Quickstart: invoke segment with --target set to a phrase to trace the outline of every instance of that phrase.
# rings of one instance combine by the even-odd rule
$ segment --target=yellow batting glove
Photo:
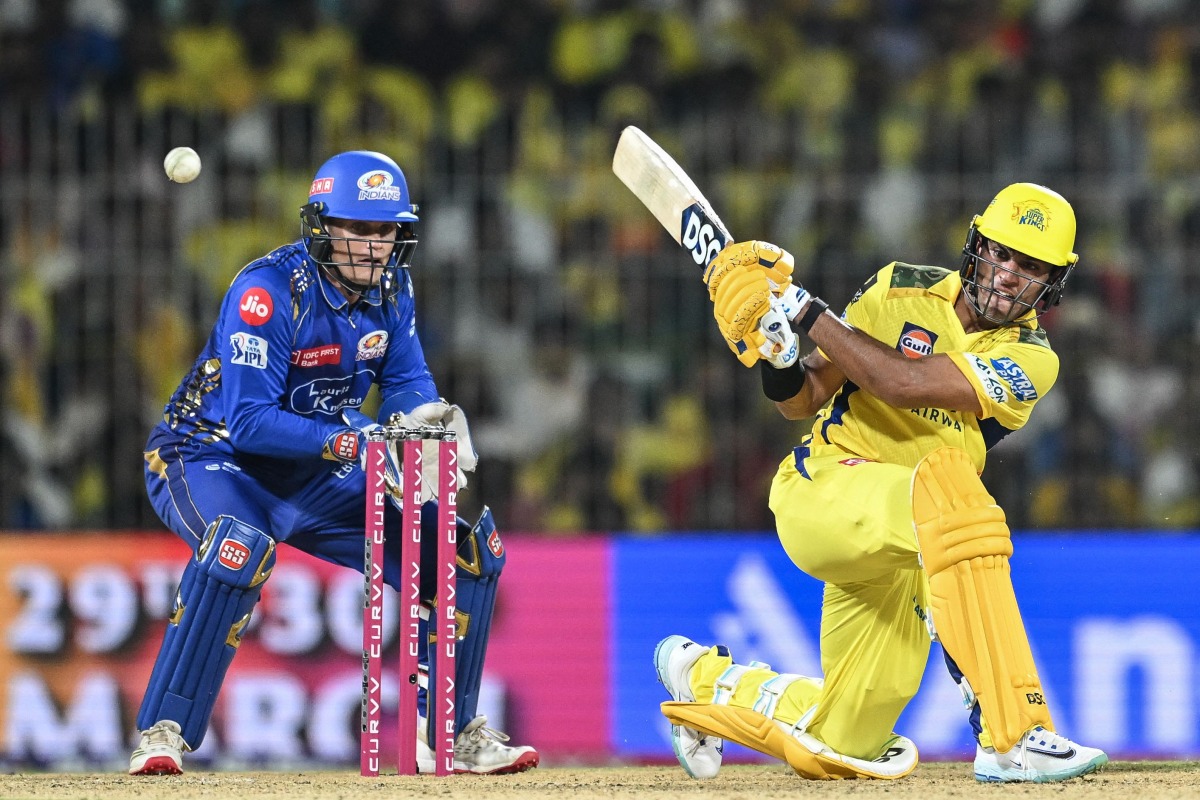
[[[760,348],[767,342],[759,327],[760,320],[771,308],[772,292],[768,278],[764,272],[754,268],[747,269],[737,268],[731,271],[723,273],[715,288],[710,283],[710,291],[714,304],[714,315],[722,335],[733,352],[745,366],[753,366],[760,358]]]
[[[791,282],[791,277],[794,270],[794,258],[790,253],[771,243],[760,241],[749,241],[730,244],[720,252],[704,273],[704,281],[708,286],[711,298],[715,298],[715,293],[721,282],[732,272],[753,270],[761,272],[768,280],[772,292],[778,297]]]

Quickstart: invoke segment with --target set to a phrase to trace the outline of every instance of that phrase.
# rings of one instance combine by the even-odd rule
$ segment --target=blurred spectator
[[[415,282],[444,281],[417,316],[431,358],[446,366],[455,401],[471,409],[494,497],[508,497],[514,525],[555,531],[770,528],[761,493],[799,430],[778,420],[716,336],[698,270],[611,173],[612,144],[625,124],[642,126],[685,166],[738,237],[772,238],[795,252],[799,278],[838,307],[902,240],[904,261],[955,267],[963,235],[960,220],[992,187],[1024,179],[1060,186],[1080,212],[1080,268],[1067,290],[1094,316],[1044,319],[1065,369],[1031,424],[1048,443],[1043,456],[1014,436],[993,452],[989,480],[1019,527],[1199,526],[1200,444],[1190,423],[1200,280],[1200,42],[1193,4],[1178,0],[1073,0],[1055,3],[678,1],[320,0],[4,0],[0,2],[0,188],[6,208],[32,211],[0,217],[0,353],[6,433],[0,464],[0,522],[7,525],[155,524],[145,505],[120,487],[137,484],[145,416],[158,414],[161,372],[178,357],[245,257],[297,229],[295,172],[341,148],[385,150],[406,166],[416,201],[437,208],[413,272]],[[199,148],[206,172],[188,188],[167,185],[158,167],[168,143]],[[85,459],[66,469],[59,430],[90,442]]]

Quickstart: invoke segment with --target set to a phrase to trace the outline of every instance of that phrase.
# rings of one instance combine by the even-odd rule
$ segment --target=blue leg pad
[[[499,578],[506,561],[506,554],[490,509],[485,507],[475,525],[470,527],[462,518],[458,520],[457,594],[456,621],[459,641],[456,650],[456,731],[460,732],[476,716],[484,662],[494,610]],[[431,578],[427,585],[424,578],[435,574],[430,567],[436,565],[436,550],[425,550],[424,543],[436,541],[436,510],[427,505],[422,511],[423,575],[422,597],[431,604],[434,586]],[[421,668],[430,674],[430,685],[437,685],[432,656],[436,649],[435,643],[429,640],[427,621],[422,619],[422,635],[429,644],[420,654]],[[424,687],[419,691],[418,706],[421,716],[426,717],[427,695]]]
[[[204,737],[218,692],[261,591],[275,563],[275,542],[270,536],[231,517],[221,516],[210,525],[195,557],[186,565],[166,631],[136,722],[142,731],[163,720],[173,720],[181,726],[183,739],[191,750],[199,746]]]

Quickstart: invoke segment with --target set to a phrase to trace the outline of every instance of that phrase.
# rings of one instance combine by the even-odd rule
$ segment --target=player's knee
[[[269,578],[276,560],[276,544],[273,538],[264,532],[233,517],[222,515],[210,524],[196,554],[196,560],[204,573],[212,579],[237,587],[249,589],[259,587]]]
[[[968,455],[959,448],[942,447],[927,456],[917,465],[912,482],[912,502],[914,522],[925,568],[928,574],[936,574],[952,565],[983,556],[1011,556],[1012,545],[1004,514],[984,486]]]
[[[461,575],[465,570],[471,576],[483,578],[500,576],[506,561],[506,551],[496,526],[491,508],[485,506],[476,523],[468,527],[466,521],[460,520],[459,528],[460,534],[458,566]]]

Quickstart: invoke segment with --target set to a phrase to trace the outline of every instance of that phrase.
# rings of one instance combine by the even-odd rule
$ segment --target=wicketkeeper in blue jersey
[[[284,542],[329,562],[363,570],[365,478],[362,462],[366,432],[377,425],[359,410],[373,384],[379,388],[381,421],[401,413],[405,425],[442,424],[459,433],[461,469],[473,470],[476,460],[463,412],[440,398],[416,332],[413,287],[407,270],[417,242],[417,215],[402,171],[392,159],[376,152],[354,151],[333,156],[317,171],[301,215],[301,237],[246,265],[232,282],[205,347],[165,407],[164,419],[151,432],[144,455],[148,496],[163,522],[192,548],[137,720],[142,739],[131,757],[130,774],[181,774],[183,752],[200,746],[220,687],[275,560],[275,547]],[[538,765],[538,753],[531,747],[512,747],[476,713],[484,657],[505,551],[487,507],[473,526],[459,519],[458,612],[468,618],[456,661],[458,728],[455,752],[456,771],[488,774],[518,772]],[[423,710],[416,757],[421,771],[434,771]],[[399,552],[391,547],[385,553],[384,581],[399,587]],[[434,540],[435,513],[424,513],[429,543]],[[433,575],[432,551],[422,574]]]

